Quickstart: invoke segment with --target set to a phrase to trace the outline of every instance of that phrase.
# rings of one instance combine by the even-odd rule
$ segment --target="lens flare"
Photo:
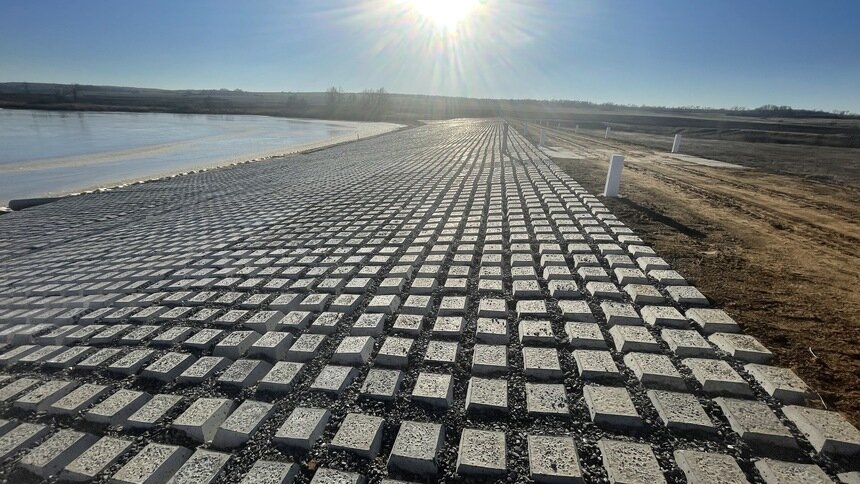
[[[461,21],[465,20],[468,16],[479,4],[479,0],[411,0],[412,7],[418,14],[433,24],[436,28],[447,30],[455,29]]]

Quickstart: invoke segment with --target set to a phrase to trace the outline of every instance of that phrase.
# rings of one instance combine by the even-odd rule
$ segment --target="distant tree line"
[[[367,89],[359,93],[346,93],[340,88],[333,86],[326,90],[325,101],[325,108],[328,115],[335,118],[341,119],[364,120],[379,120],[385,117],[389,103],[388,94],[384,88],[374,89]]]

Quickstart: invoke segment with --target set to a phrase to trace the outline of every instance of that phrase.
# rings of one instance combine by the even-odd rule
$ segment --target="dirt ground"
[[[565,130],[551,130],[549,143],[586,156],[555,160],[570,175],[595,195],[602,192],[609,152],[626,155],[620,198],[606,200],[607,206],[715,303],[729,312],[749,334],[754,335],[776,354],[774,364],[792,368],[821,396],[820,405],[843,412],[856,425],[860,425],[860,252],[860,188],[795,176],[766,172],[758,168],[742,169],[715,168],[691,164],[667,163],[665,154],[639,146],[579,135]]]

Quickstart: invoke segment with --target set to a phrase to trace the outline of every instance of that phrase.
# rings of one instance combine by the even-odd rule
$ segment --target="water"
[[[56,195],[116,184],[234,162],[293,152],[310,147],[367,136],[395,129],[391,124],[288,119],[263,116],[167,114],[163,113],[111,113],[15,110],[0,109],[0,205],[11,199]]]

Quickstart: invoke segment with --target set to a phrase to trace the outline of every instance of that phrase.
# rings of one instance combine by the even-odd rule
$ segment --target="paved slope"
[[[23,480],[62,479],[131,482],[255,482],[507,481],[512,482],[715,482],[702,476],[720,477],[723,482],[825,482],[856,464],[860,433],[837,414],[807,407],[805,386],[793,374],[767,365],[772,355],[755,340],[737,333],[737,325],[676,273],[596,199],[514,133],[509,156],[500,154],[500,122],[451,120],[301,156],[190,175],[62,201],[0,218],[2,276],[0,413],[0,458],[4,475]]]

